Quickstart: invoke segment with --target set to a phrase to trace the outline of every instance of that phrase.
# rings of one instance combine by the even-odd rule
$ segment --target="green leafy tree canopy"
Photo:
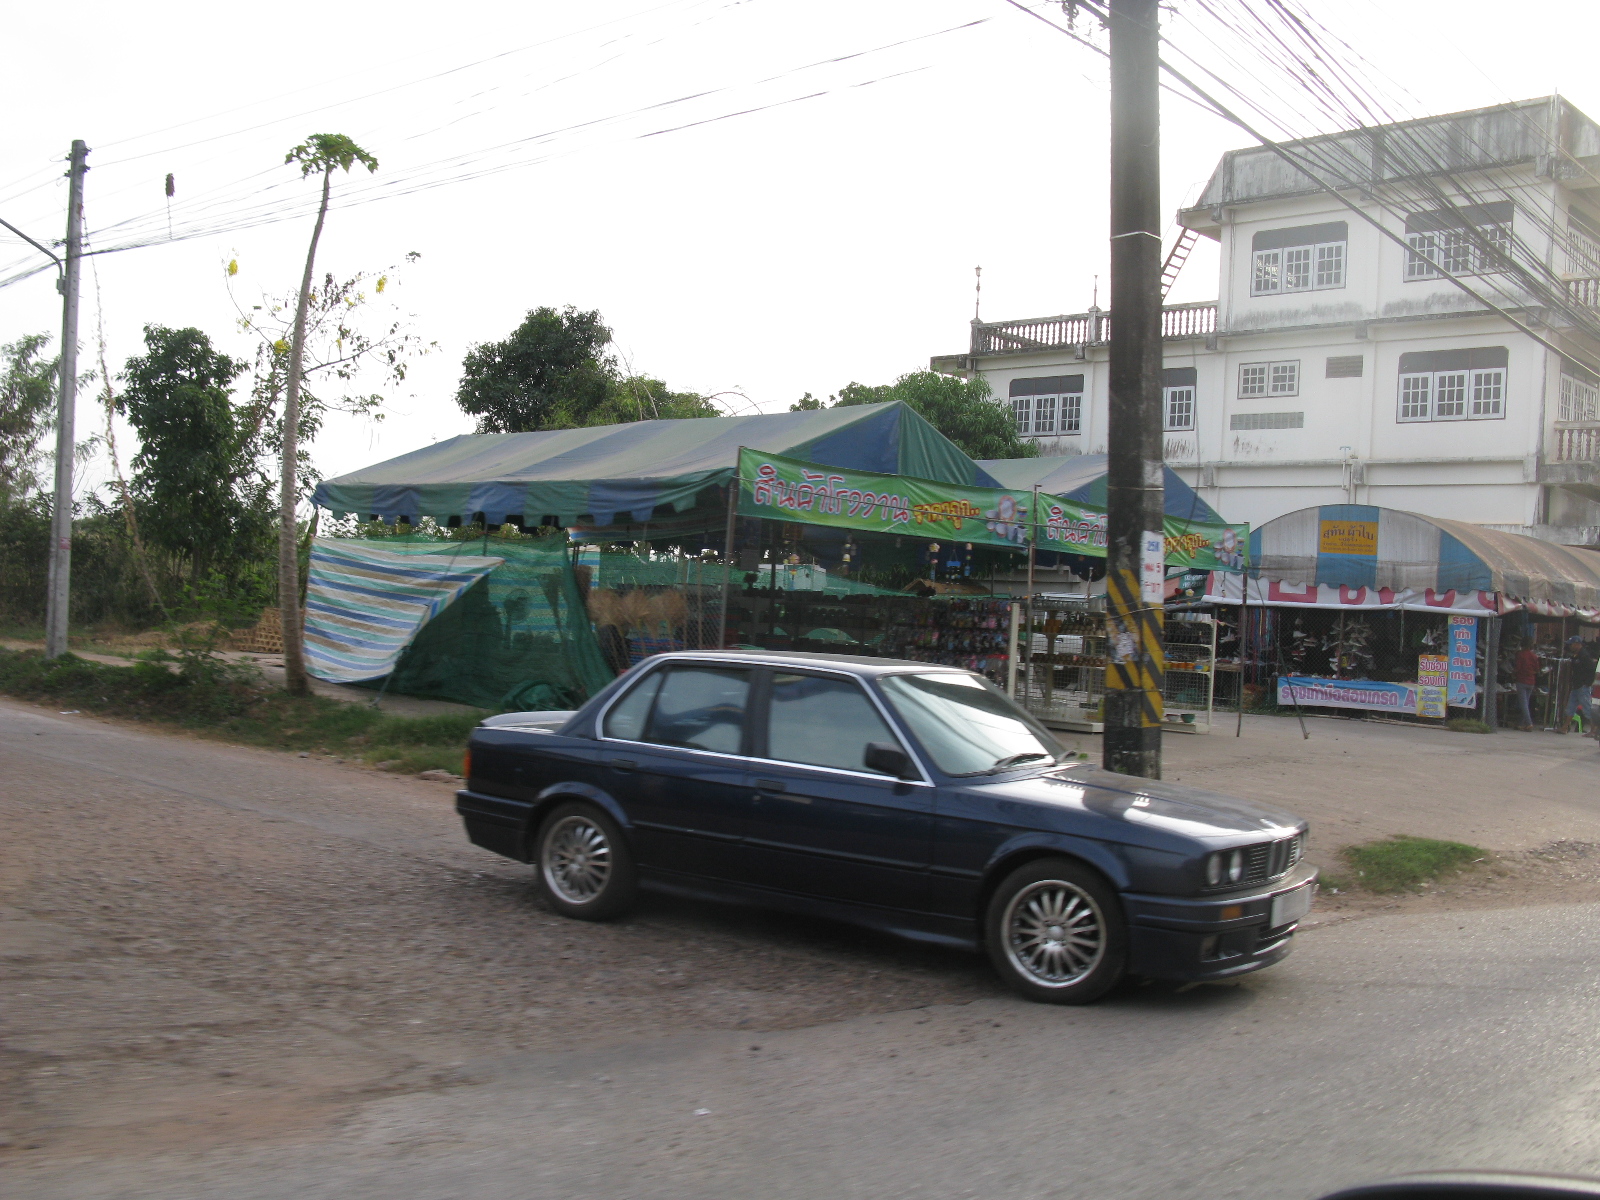
[[[506,340],[473,346],[465,357],[456,401],[465,413],[476,418],[479,433],[523,432],[622,423],[642,420],[708,417],[722,415],[712,400],[693,392],[674,392],[661,380],[645,375],[623,373],[610,349],[612,334],[598,311],[581,311],[569,305],[559,310],[548,306],[534,308]]]
[[[0,504],[7,504],[26,498],[44,486],[41,468],[46,457],[43,440],[54,428],[59,361],[42,357],[51,337],[37,333],[0,347]]]
[[[853,382],[842,388],[834,407],[903,401],[973,459],[1037,457],[1038,446],[1019,438],[1010,412],[991,400],[991,389],[981,377],[965,380],[924,369],[903,375],[892,384],[871,386]],[[795,411],[824,406],[808,394],[790,410]]]
[[[158,546],[189,559],[196,580],[217,569],[226,577],[262,560],[269,546],[274,512],[266,458],[269,434],[254,403],[235,404],[231,388],[247,365],[215,350],[205,334],[194,328],[175,330],[151,324],[144,329],[146,353],[129,359],[120,377],[125,386],[115,402],[140,436],[140,449],[133,461],[132,487],[145,536]]]

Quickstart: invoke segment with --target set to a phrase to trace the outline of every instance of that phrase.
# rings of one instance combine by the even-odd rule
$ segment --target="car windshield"
[[[1014,705],[1005,694],[975,675],[953,672],[885,676],[879,681],[887,697],[942,772],[951,776],[989,773],[1015,766],[1056,761],[1062,749],[1043,727]]]

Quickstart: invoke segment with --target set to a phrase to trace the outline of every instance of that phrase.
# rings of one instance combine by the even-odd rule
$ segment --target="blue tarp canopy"
[[[531,524],[550,516],[562,525],[648,522],[658,505],[681,513],[695,506],[703,489],[727,484],[735,474],[740,446],[820,464],[990,487],[1001,484],[902,401],[883,404],[738,417],[666,420],[531,433],[462,435],[322,483],[312,499],[332,512],[393,521],[398,518],[472,521],[479,512],[492,525],[516,516]]]
[[[1092,505],[1103,510],[1107,507],[1106,476],[1107,456],[1102,454],[978,461],[978,465],[996,478],[1003,488],[1030,489],[1036,484],[1045,492]],[[1209,524],[1224,524],[1226,519],[1213,509],[1169,467],[1164,465],[1165,511],[1169,517]]]

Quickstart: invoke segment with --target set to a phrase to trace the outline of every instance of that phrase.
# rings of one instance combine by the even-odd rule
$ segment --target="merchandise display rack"
[[[1186,733],[1210,733],[1213,724],[1217,643],[1217,623],[1209,614],[1187,613],[1167,613],[1164,626],[1165,671],[1164,675],[1165,729]]]
[[[1014,695],[1019,704],[1048,727],[1088,733],[1103,733],[1103,708],[1107,646],[1104,597],[1070,598],[1036,596],[1031,606],[1031,630],[1024,602],[1016,602],[1023,611],[1017,649],[1021,651]]]

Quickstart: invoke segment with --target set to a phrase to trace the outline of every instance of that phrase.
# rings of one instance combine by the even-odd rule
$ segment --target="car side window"
[[[642,741],[735,754],[740,753],[750,684],[749,670],[693,666],[676,666],[666,669]]]
[[[648,674],[611,707],[604,721],[604,736],[612,738],[636,741],[641,740],[645,724],[650,712],[651,706],[660,688],[664,672],[658,669]]]
[[[849,680],[800,674],[774,673],[771,684],[767,736],[767,757],[779,761],[868,772],[863,760],[869,742],[901,744],[859,685]]]

